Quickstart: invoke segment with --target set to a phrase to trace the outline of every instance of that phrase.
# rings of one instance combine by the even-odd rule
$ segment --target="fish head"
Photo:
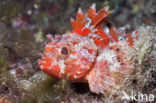
[[[41,70],[45,72],[47,74],[54,78],[61,79],[65,78],[66,79],[72,81],[79,81],[83,80],[84,76],[91,70],[97,55],[97,46],[91,38],[85,37],[73,33],[69,34],[66,34],[62,36],[61,35],[59,40],[56,40],[56,38],[46,45],[44,49],[43,54],[41,58],[38,63]]]

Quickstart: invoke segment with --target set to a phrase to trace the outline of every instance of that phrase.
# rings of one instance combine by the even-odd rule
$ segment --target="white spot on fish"
[[[60,75],[62,73],[63,75],[65,66],[64,64],[64,60],[62,59],[58,61],[60,62],[58,63],[60,67],[61,71],[60,69]]]
[[[89,58],[90,54],[89,54],[88,50],[84,49],[83,48],[80,52],[81,55],[86,58]]]
[[[74,78],[77,78],[76,74],[75,76],[74,74]]]
[[[41,71],[43,69],[43,65],[41,65],[40,67]]]
[[[77,74],[81,74],[80,70],[79,72],[78,70]]]

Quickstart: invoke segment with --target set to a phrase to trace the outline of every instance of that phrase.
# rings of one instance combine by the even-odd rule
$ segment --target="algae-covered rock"
[[[0,46],[0,55],[1,53],[0,58],[0,74],[4,71],[9,67],[9,63],[8,59],[9,61],[8,52],[4,47]]]
[[[7,20],[12,18],[18,15],[18,14],[20,10],[20,4],[19,3],[12,0],[1,0],[0,3],[0,21],[4,21],[7,22]]]

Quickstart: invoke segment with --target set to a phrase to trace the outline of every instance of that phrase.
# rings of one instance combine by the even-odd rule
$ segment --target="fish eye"
[[[68,53],[68,49],[66,47],[62,47],[61,52],[63,55],[67,55]]]
[[[117,48],[116,51],[119,51],[121,49]]]

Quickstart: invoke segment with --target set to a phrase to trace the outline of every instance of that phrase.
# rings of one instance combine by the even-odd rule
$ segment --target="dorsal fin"
[[[108,20],[108,16],[113,12],[111,11],[109,11],[109,6],[107,6],[99,11],[100,12],[96,13],[96,7],[95,3],[93,3],[88,10],[86,14],[87,17],[85,17],[81,8],[78,8],[77,15],[76,14],[76,19],[75,21],[72,17],[71,19],[71,23],[73,28],[73,33],[75,33],[82,36],[88,36],[92,38],[98,46],[99,44],[102,48],[108,45],[109,45],[110,40],[112,42],[116,42],[120,41],[118,39],[119,36],[123,36],[124,38],[128,38],[129,45],[133,45],[133,38],[131,37],[131,33],[127,35],[124,33],[122,33],[117,30],[111,25],[112,26],[110,26],[106,24],[110,24]],[[108,26],[108,32],[106,32],[104,31],[105,27],[107,28]],[[95,34],[93,35],[88,35],[90,34]]]
[[[119,41],[117,37],[119,34],[119,32],[113,27],[112,26],[109,30],[109,34],[112,38],[114,42],[115,41],[118,42]]]
[[[96,5],[94,2],[88,10],[86,16],[87,14],[87,17],[91,19],[90,25],[88,26],[98,27],[95,29],[97,29],[101,28],[101,25],[100,25],[103,20],[107,20],[108,14],[109,16],[111,12],[108,12],[109,7],[108,6],[102,9],[96,14]],[[85,26],[86,20],[84,19],[86,19],[83,13],[81,8],[78,8],[78,11],[76,16],[76,20],[75,21],[72,17],[71,20],[71,22],[73,29],[74,32],[82,34],[81,31],[82,33],[81,29]],[[98,26],[99,24],[100,26]]]
[[[84,19],[86,19],[81,9],[82,8],[79,8],[76,16],[76,20],[75,21],[72,17],[71,19],[71,23],[73,28],[73,32],[74,32],[80,35],[84,36],[88,36],[89,33],[95,33],[101,37],[101,38],[90,37],[94,39],[95,43],[101,46],[102,47],[104,47],[105,44],[105,46],[108,45],[110,39],[102,30],[102,26],[100,25],[103,20],[107,20],[107,16],[112,12],[108,12],[109,7],[108,6],[102,9],[96,14],[96,5],[97,4],[93,3],[88,10],[86,15],[88,16],[86,17],[91,19],[91,21],[89,27],[85,27],[85,23],[88,22]],[[92,32],[92,31],[90,27],[91,26],[96,27],[92,29],[97,29],[97,31],[96,32]]]
[[[83,13],[81,8],[78,8],[78,10],[76,18],[76,29],[82,29],[84,25],[85,21],[85,17]]]
[[[102,9],[97,13],[96,17],[92,20],[91,24],[94,28],[95,27],[99,24],[104,20],[107,19],[108,15],[112,14],[111,13],[111,12],[112,11],[108,12],[109,6],[106,6],[106,7]]]
[[[91,20],[95,20],[94,19],[96,16],[96,4],[94,2],[90,7],[87,12],[87,18],[88,16]]]
[[[73,32],[75,32],[79,34],[81,34],[81,31],[85,24],[85,17],[83,13],[81,8],[78,8],[77,15],[76,14],[76,19],[75,21],[72,17],[71,19],[71,23],[73,28]]]
[[[70,20],[74,31],[76,28],[76,23],[74,19],[72,17]]]

